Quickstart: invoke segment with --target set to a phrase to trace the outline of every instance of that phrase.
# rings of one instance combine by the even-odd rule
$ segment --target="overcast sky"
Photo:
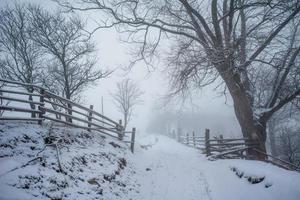
[[[114,73],[108,78],[99,80],[97,85],[90,88],[85,92],[84,104],[88,105],[93,104],[96,110],[100,112],[101,110],[101,96],[103,96],[104,102],[104,114],[116,120],[121,119],[121,117],[112,101],[110,94],[112,92],[116,89],[116,83],[124,78],[130,78],[139,84],[140,88],[144,91],[143,99],[144,103],[136,108],[131,122],[128,127],[136,126],[140,133],[144,133],[148,123],[148,121],[153,113],[153,109],[157,108],[160,103],[162,96],[166,94],[168,82],[159,65],[154,72],[149,73],[146,66],[142,63],[137,64],[129,73],[122,70],[121,67],[129,65],[130,56],[128,53],[128,49],[134,47],[123,43],[118,39],[122,36],[113,29],[100,30],[96,32],[93,39],[97,44],[99,62],[97,66],[111,69],[115,69]],[[214,87],[212,86],[203,90],[197,94],[192,102],[198,106],[192,108],[195,112],[199,112],[210,115],[220,115],[219,119],[214,122],[216,127],[219,127],[219,123],[228,125],[224,128],[231,132],[235,131],[239,133],[237,122],[234,117],[233,108],[230,102],[225,106],[225,97],[219,97],[217,93],[211,89]],[[56,4],[48,0],[0,0],[0,6],[2,7],[6,4],[16,2],[29,2],[39,4],[48,9],[55,9]],[[97,15],[93,15],[93,19],[97,20]],[[91,16],[88,21],[92,21]],[[198,121],[202,119],[194,119]],[[91,25],[88,26],[92,29]],[[210,126],[214,126],[212,123]]]

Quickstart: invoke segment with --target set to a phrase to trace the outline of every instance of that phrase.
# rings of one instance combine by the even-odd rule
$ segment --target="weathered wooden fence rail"
[[[130,148],[132,152],[134,151],[135,129],[134,127],[131,132],[124,130],[121,119],[117,122],[95,111],[92,104],[89,108],[53,93],[39,86],[31,84],[27,84],[9,80],[0,79],[2,87],[0,89],[0,97],[1,101],[0,108],[2,116],[0,116],[0,120],[12,120],[31,121],[35,121],[41,124],[46,120],[49,120],[54,122],[61,123],[74,127],[84,129],[88,131],[96,131],[101,133],[118,139],[130,144]],[[27,113],[31,116],[21,116],[16,113]],[[8,115],[3,114],[3,111],[10,111]],[[130,137],[131,140],[125,141],[124,138]],[[6,103],[2,102],[6,101]],[[126,135],[130,134],[130,136]]]
[[[195,135],[195,132],[192,132],[192,134],[187,133],[186,135],[179,135],[178,137],[178,141],[182,143],[193,147],[199,149],[203,149],[204,147],[205,138],[204,137]]]
[[[220,157],[225,156],[229,154],[233,154],[237,151],[246,147],[255,147],[256,143],[249,139],[245,138],[230,138],[224,139],[222,135],[218,136],[219,137],[214,136],[212,139],[210,136],[210,130],[206,128],[204,135],[204,136],[195,135],[195,132],[192,132],[192,134],[187,133],[178,135],[178,141],[184,144],[203,150],[204,153],[208,156],[218,156]],[[219,153],[224,153],[222,154]]]
[[[177,139],[181,143],[202,150],[206,155],[209,159],[228,158],[240,158],[249,159],[247,153],[250,149],[262,154],[263,154],[268,158],[265,161],[286,169],[300,171],[300,167],[288,162],[265,153],[258,150],[257,146],[260,144],[248,138],[223,138],[223,135],[215,136],[211,138],[209,129],[206,129],[204,135],[204,136],[195,135],[195,132],[183,134],[177,134]]]

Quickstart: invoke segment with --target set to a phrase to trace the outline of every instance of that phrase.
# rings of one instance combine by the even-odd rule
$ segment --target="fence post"
[[[43,88],[41,88],[40,91],[41,96],[40,97],[40,103],[43,103],[39,106],[38,107],[39,111],[41,111],[39,114],[39,118],[40,120],[38,122],[39,125],[41,125],[43,120],[43,115],[45,114],[44,105],[45,105],[44,100],[44,96],[45,92]]]
[[[194,131],[192,132],[193,138],[193,144],[195,148],[196,145],[195,136],[195,132]]]
[[[218,144],[222,144],[223,142],[223,136],[221,133],[217,139],[219,140],[217,142]],[[217,147],[217,148],[221,150],[223,147],[220,145]]]
[[[205,129],[205,143],[206,155],[209,156],[211,155],[210,147],[209,140],[210,137],[209,134],[210,136],[209,129]]]
[[[34,91],[34,90],[33,86],[29,86],[28,90],[27,90],[29,94],[29,101],[33,101],[33,96],[32,95]],[[31,110],[35,110],[36,109],[36,105],[33,103],[29,103]],[[36,118],[37,116],[35,115],[38,115],[34,112],[31,112],[31,118]]]
[[[118,129],[118,134],[119,140],[122,140],[123,138],[123,131],[122,120],[119,120]]]
[[[88,119],[89,122],[92,122],[92,113],[93,115],[92,111],[89,111],[88,116],[89,116]],[[91,125],[92,127],[91,123],[88,123],[88,131],[91,132]],[[89,109],[90,107],[90,110],[93,110],[93,105],[90,105]]]
[[[73,114],[72,109],[72,105],[69,103],[67,103],[67,106],[66,111],[68,115],[72,116],[72,112]],[[66,117],[66,122],[72,123],[73,122],[72,117],[70,117],[66,116],[65,119]]]
[[[186,137],[186,142],[188,146],[189,144],[189,134],[187,132]]]
[[[134,148],[135,138],[136,128],[132,128],[131,141],[131,152],[134,153]]]

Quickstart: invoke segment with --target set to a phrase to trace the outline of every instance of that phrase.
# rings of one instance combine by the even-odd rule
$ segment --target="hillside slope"
[[[79,129],[45,125],[42,127],[37,125],[22,123],[17,124],[13,123],[0,124],[0,199],[73,199],[122,199],[130,192],[134,194],[138,188],[133,177],[134,171],[132,168],[132,163],[127,162],[127,157],[131,156],[127,146],[116,140],[106,138],[97,133],[90,133]],[[55,143],[59,148],[59,156],[61,167],[59,165]]]

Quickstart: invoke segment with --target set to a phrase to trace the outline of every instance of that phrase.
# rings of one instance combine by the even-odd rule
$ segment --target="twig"
[[[36,160],[40,159],[41,162],[42,158],[43,157],[37,157],[33,159],[28,161],[28,162],[18,167],[16,167],[0,175],[1,178],[3,176],[18,169],[23,168],[30,164],[32,162]]]
[[[55,144],[56,151],[58,163],[60,171],[61,172],[63,172],[61,165],[59,154],[59,149],[57,144]]]

